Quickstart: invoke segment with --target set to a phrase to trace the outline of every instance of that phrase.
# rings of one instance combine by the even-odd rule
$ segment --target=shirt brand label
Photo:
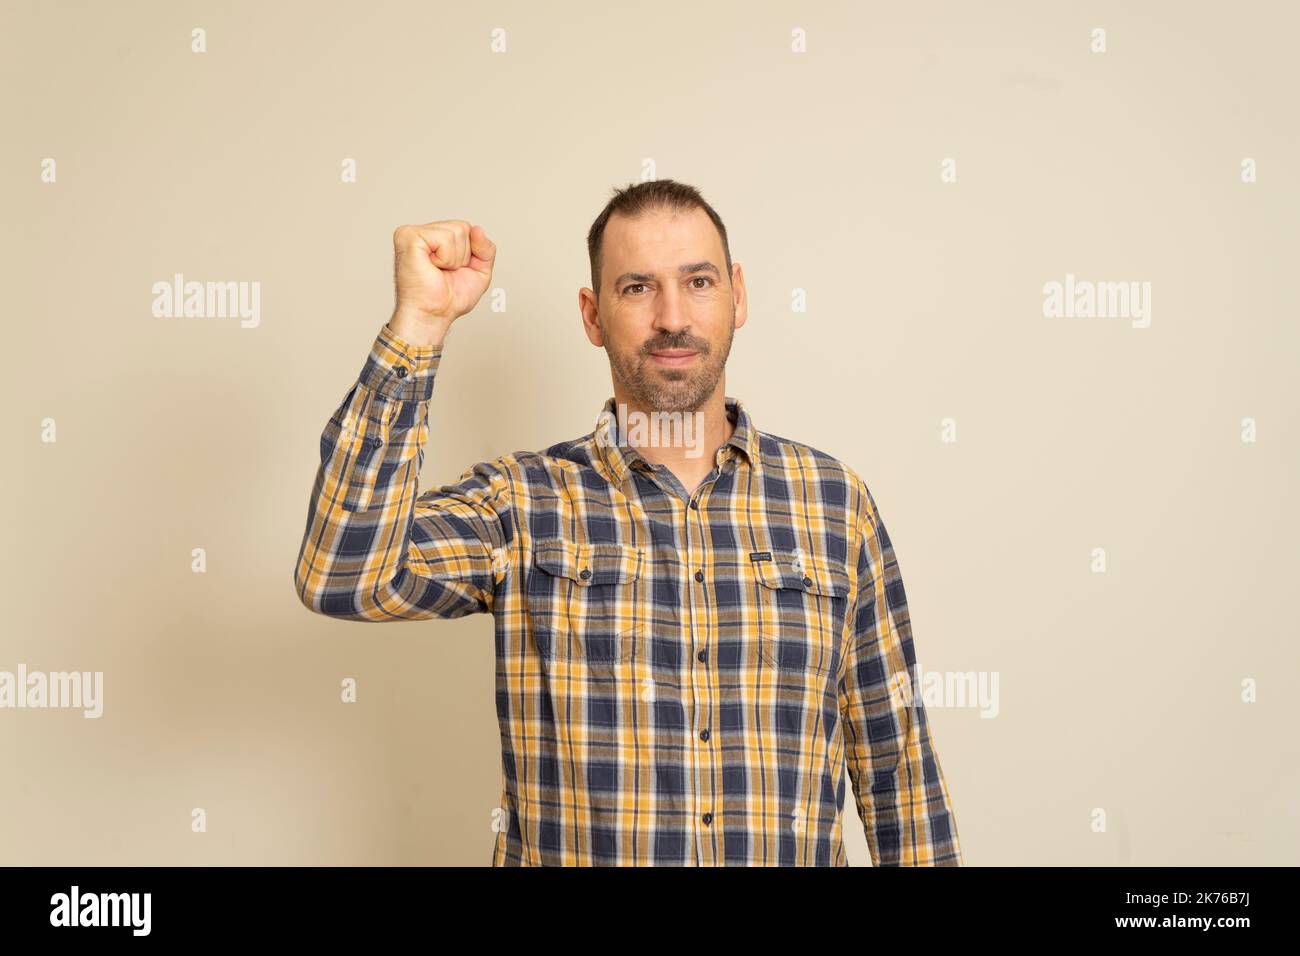
[[[751,562],[764,561],[772,561],[772,555],[770,551],[759,551],[757,552],[751,552],[749,555]]]

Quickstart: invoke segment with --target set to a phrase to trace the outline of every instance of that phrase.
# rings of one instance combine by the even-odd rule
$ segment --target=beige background
[[[374,626],[317,618],[297,603],[291,582],[324,422],[349,388],[391,306],[391,230],[400,223],[461,216],[484,224],[501,249],[493,286],[507,291],[507,312],[481,307],[453,329],[436,386],[422,487],[452,479],[473,462],[589,432],[610,386],[606,357],[581,335],[576,289],[588,283],[585,232],[614,187],[653,174],[696,184],[721,213],[748,278],[752,318],[736,336],[726,384],[765,430],[805,441],[851,463],[870,485],[898,548],[923,670],[997,672],[1000,714],[935,708],[930,715],[969,865],[1298,863],[1297,444],[1297,16],[1291,3],[672,3],[651,5],[192,3],[7,3],[0,35],[4,129],[0,171],[7,352],[5,607],[0,669],[104,671],[105,714],[0,709],[0,864],[489,864],[500,775],[489,618]],[[1152,282],[1152,326],[1135,330],[1126,319],[1045,319],[1042,286],[1065,277]],[[261,282],[261,320],[153,318],[151,285],[179,271],[189,279]],[[844,824],[853,863],[870,864],[850,799]],[[359,703],[339,703],[340,679],[359,680]],[[1242,158],[1258,161],[1259,182],[1241,183]],[[207,549],[207,573],[190,572],[192,548]],[[1092,28],[1106,29],[1107,53],[1090,53]],[[207,810],[208,832],[190,832],[192,808]],[[207,53],[191,53],[192,28],[207,30]],[[957,183],[939,181],[944,157],[957,160]],[[1091,572],[1092,548],[1106,548],[1107,573]],[[358,161],[356,184],[339,181],[346,157]],[[40,182],[44,158],[57,160],[57,183]],[[792,289],[807,290],[808,312],[791,311]],[[942,419],[956,420],[958,441],[940,442]],[[1257,419],[1258,442],[1240,440],[1245,417]],[[40,441],[44,418],[57,421],[57,443]],[[1241,702],[1244,679],[1258,681],[1258,702]],[[505,30],[506,53],[491,52],[492,29]],[[806,30],[807,53],[791,51],[793,30]]]

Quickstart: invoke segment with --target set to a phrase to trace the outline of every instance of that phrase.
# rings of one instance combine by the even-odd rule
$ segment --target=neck
[[[727,416],[724,381],[720,380],[712,395],[695,411],[661,412],[630,399],[616,384],[614,413],[623,442],[634,447],[641,456],[653,464],[663,464],[676,473],[698,467],[706,471],[712,468],[715,453],[734,433],[735,425]]]

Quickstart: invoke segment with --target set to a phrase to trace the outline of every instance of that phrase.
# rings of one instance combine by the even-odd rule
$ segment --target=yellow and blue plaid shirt
[[[742,402],[724,399],[735,428],[707,478],[690,494],[667,468],[651,464],[622,439],[609,398],[593,433],[537,452],[518,452],[472,466],[456,483],[417,493],[428,430],[428,406],[443,350],[409,344],[382,327],[358,379],[326,425],[294,582],[301,602],[320,615],[365,622],[453,618],[481,611],[495,616],[496,703],[502,739],[503,816],[492,865],[848,865],[840,834],[846,765],[874,865],[961,865],[955,820],[922,700],[912,687],[915,659],[906,596],[889,537],[867,486],[850,468],[815,448],[756,430]]]

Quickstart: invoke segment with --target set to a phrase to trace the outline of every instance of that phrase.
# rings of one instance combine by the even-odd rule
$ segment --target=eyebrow
[[[720,280],[721,276],[718,269],[712,262],[702,261],[680,266],[677,273],[682,276],[700,272],[710,272]],[[656,274],[632,272],[627,272],[618,277],[613,284],[620,287],[624,282],[650,282],[658,278]]]

